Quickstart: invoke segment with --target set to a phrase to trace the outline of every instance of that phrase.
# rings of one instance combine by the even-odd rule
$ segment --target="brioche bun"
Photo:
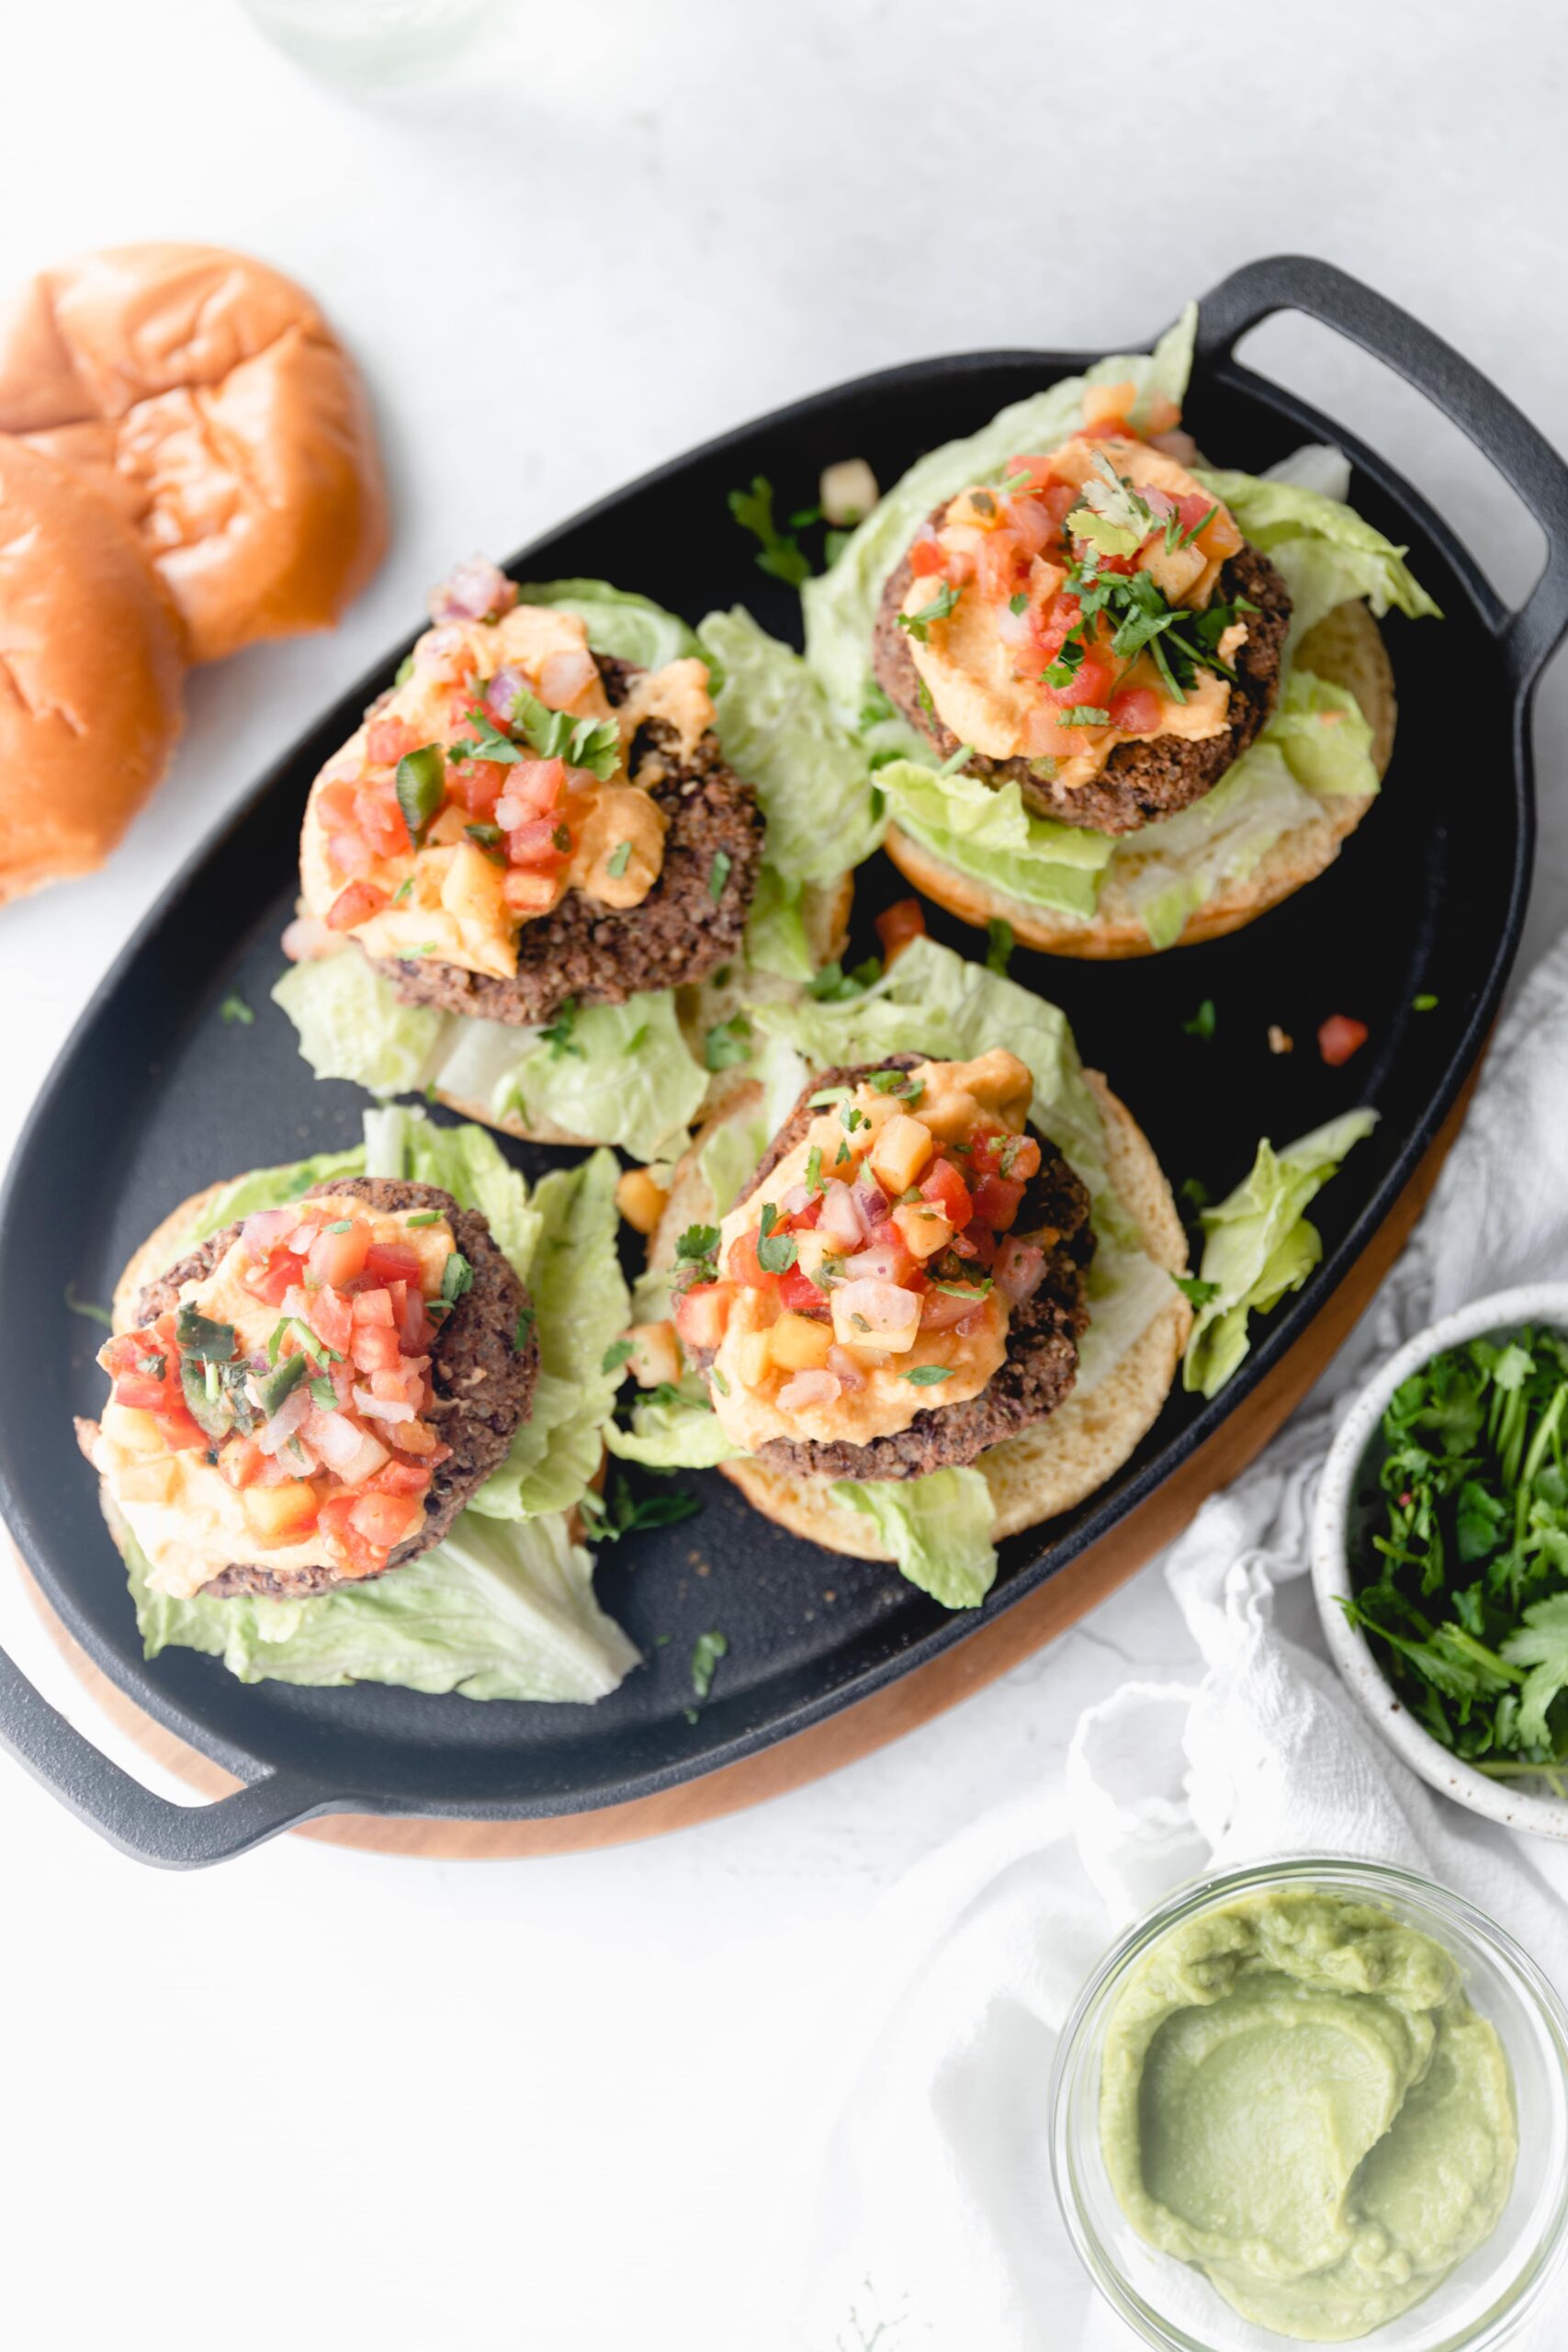
[[[980,929],[998,918],[1009,922],[1018,941],[1043,952],[1087,959],[1122,958],[1157,953],[1113,867],[1107,869],[1094,918],[1075,919],[1011,897],[953,868],[922,843],[894,827],[886,838],[887,853],[905,876],[933,901]],[[1339,796],[1322,799],[1316,815],[1279,838],[1246,878],[1225,884],[1187,921],[1174,945],[1196,944],[1242,928],[1326,870],[1373,803],[1372,796]],[[1372,729],[1372,759],[1381,780],[1392,753],[1396,708],[1392,670],[1380,631],[1364,603],[1339,605],[1304,635],[1295,654],[1296,664],[1351,691]],[[1122,837],[1122,847],[1135,849],[1136,833]]]
[[[165,582],[184,621],[189,661],[209,662],[255,640],[331,627],[378,565],[388,543],[387,497],[369,409],[356,369],[308,294],[283,276],[252,258],[206,245],[145,243],[85,254],[41,272],[0,310],[0,427],[71,469],[119,509]]]
[[[1120,1362],[1086,1395],[1074,1390],[1043,1420],[980,1453],[976,1464],[991,1488],[998,1541],[1066,1511],[1098,1490],[1127,1461],[1161,1410],[1170,1389],[1191,1322],[1191,1308],[1173,1283],[1170,1296]],[[1107,1162],[1113,1190],[1137,1226],[1149,1256],[1174,1275],[1187,1270],[1187,1239],[1168,1183],[1145,1134],[1100,1074],[1084,1072],[1104,1122]],[[891,1557],[871,1519],[833,1500],[829,1480],[801,1476],[746,1456],[718,1465],[757,1510],[789,1532],[837,1552],[869,1560]],[[649,1268],[668,1272],[675,1262],[675,1241],[689,1225],[712,1222],[716,1205],[700,1167],[701,1150],[718,1125],[753,1110],[761,1091],[753,1082],[732,1096],[707,1123],[676,1169],[670,1199],[649,1243]]]
[[[0,902],[99,865],[163,773],[179,732],[184,661],[179,619],[133,528],[73,474],[48,457],[0,433]]]

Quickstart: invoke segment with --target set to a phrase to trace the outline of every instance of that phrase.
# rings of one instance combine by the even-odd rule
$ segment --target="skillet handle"
[[[0,1648],[0,1744],[73,1813],[130,1857],[175,1870],[229,1860],[306,1819],[342,1806],[316,1785],[296,1775],[277,1771],[211,1804],[186,1806],[170,1802],[146,1789],[99,1751],[40,1695],[4,1650]]]
[[[1307,255],[1277,255],[1242,266],[1201,300],[1197,334],[1197,352],[1211,366],[1227,362],[1232,376],[1248,374],[1230,358],[1240,335],[1280,310],[1294,309],[1332,327],[1393,368],[1430,400],[1490,458],[1541,526],[1549,544],[1546,566],[1524,605],[1513,613],[1495,602],[1492,621],[1519,698],[1527,701],[1547,660],[1568,627],[1568,467],[1538,430],[1475,367],[1404,310],[1332,264]]]

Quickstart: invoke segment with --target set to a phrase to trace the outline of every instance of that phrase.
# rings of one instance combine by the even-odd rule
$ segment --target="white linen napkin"
[[[1481,1294],[1568,1268],[1568,934],[1533,972],[1499,1031],[1469,1117],[1419,1228],[1360,1326],[1298,1416],[1235,1486],[1207,1502],[1162,1564],[1194,1644],[1193,1680],[1177,1686],[1130,1682],[1079,1720],[1062,1783],[1027,1790],[919,1863],[885,1899],[833,1976],[860,1994],[833,2021],[828,2109],[811,2157],[810,2222],[786,2338],[804,2352],[1122,2352],[1137,2339],[1100,2301],[1070,2248],[1050,2184],[1047,2091],[1058,2034],[1089,1970],[1116,1933],[1184,1878],[1288,1852],[1345,1852],[1422,1869],[1504,1923],[1568,1993],[1568,1849],[1497,1828],[1433,1793],[1383,1745],[1326,1662],[1307,1579],[1312,1496],[1337,1418],[1375,1363],[1432,1318]],[[1561,2312],[1518,2337],[1519,2352],[1557,2352],[1563,2340]]]

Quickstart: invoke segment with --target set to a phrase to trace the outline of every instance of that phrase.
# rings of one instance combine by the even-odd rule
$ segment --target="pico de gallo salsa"
[[[519,603],[517,589],[493,565],[464,565],[432,606],[441,618],[418,641],[393,692],[316,780],[307,812],[301,859],[306,910],[333,933],[355,936],[368,954],[428,957],[503,978],[515,973],[520,926],[550,912],[571,888],[618,910],[640,905],[660,875],[667,820],[641,778],[626,772],[631,738],[643,717],[680,709],[683,732],[698,736],[713,718],[704,663],[683,660],[638,681],[622,709],[613,708],[579,616]]]
[[[773,1435],[830,1434],[861,1442],[908,1427],[918,1412],[976,1395],[1002,1362],[1010,1314],[1040,1288],[1055,1233],[1021,1234],[1013,1230],[1042,1150],[1022,1130],[1032,1091],[1029,1071],[1014,1055],[998,1048],[971,1061],[876,1069],[854,1084],[828,1087],[808,1099],[815,1116],[761,1187],[718,1227],[691,1227],[680,1240],[673,1319],[684,1352],[707,1368],[716,1411],[728,1435],[753,1449]]]
[[[420,1532],[434,1470],[452,1452],[439,1438],[433,1416],[432,1351],[441,1323],[473,1280],[440,1212],[379,1213],[344,1195],[254,1214],[206,1280],[184,1287],[179,1304],[142,1328],[111,1338],[97,1356],[114,1388],[102,1421],[115,1499],[136,1524],[139,1505],[170,1507],[186,1520],[181,1555],[210,1548],[197,1567],[185,1555],[177,1589],[194,1589],[238,1557],[268,1559],[303,1545],[352,1580],[381,1574],[391,1554]],[[215,1478],[239,1500],[239,1513],[210,1485]],[[158,1586],[158,1544],[147,1544]]]
[[[921,681],[922,702],[971,753],[1050,763],[1039,772],[1069,786],[1098,774],[1118,742],[1171,733],[1197,741],[1224,729],[1234,653],[1246,636],[1247,600],[1215,601],[1221,567],[1245,545],[1229,510],[1201,488],[1168,445],[1190,447],[1183,435],[1161,435],[1162,447],[1140,436],[1128,422],[1131,384],[1089,394],[1086,430],[1047,455],[1012,457],[1001,484],[967,487],[922,526],[908,552],[909,581],[897,616]]]

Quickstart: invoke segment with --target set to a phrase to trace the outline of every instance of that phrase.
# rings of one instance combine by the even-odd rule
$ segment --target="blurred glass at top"
[[[345,84],[390,86],[431,79],[464,47],[482,21],[499,13],[510,0],[242,0],[247,14],[273,42],[304,68],[322,77]]]

